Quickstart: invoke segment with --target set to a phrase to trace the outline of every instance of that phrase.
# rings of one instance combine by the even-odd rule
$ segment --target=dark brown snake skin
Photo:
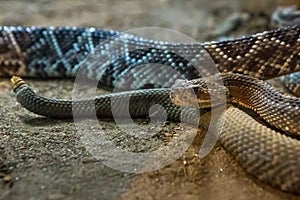
[[[202,108],[212,106],[206,102],[210,102],[211,95],[217,95],[222,92],[222,88],[226,94],[227,103],[241,106],[256,113],[259,117],[263,118],[267,123],[289,135],[300,136],[300,127],[299,123],[300,119],[300,98],[286,95],[276,90],[270,85],[267,82],[247,76],[231,73],[224,73],[204,78],[187,81],[181,81],[173,85],[171,94],[173,101],[177,104],[183,106],[191,106],[196,103]],[[207,83],[214,83],[210,88],[206,87]],[[195,91],[196,98],[193,97]]]
[[[241,74],[242,79],[234,79],[231,92],[242,88],[243,91],[250,91],[233,97],[239,97],[231,102],[246,108],[251,108],[251,103],[255,105],[254,111],[273,126],[289,134],[299,134],[299,104],[279,107],[278,112],[271,113],[280,104],[289,98],[278,99],[277,93],[272,90],[268,93],[264,84],[259,82],[247,82],[247,76],[263,79],[267,79],[299,71],[300,39],[300,26],[295,26],[257,34],[235,40],[198,44],[175,44],[156,42],[124,35],[113,38],[113,43],[132,45],[138,47],[129,53],[123,48],[123,54],[108,58],[96,63],[89,60],[82,62],[74,56],[76,52],[84,59],[84,52],[97,53],[96,43],[103,42],[103,30],[97,32],[86,29],[41,29],[5,28],[1,29],[2,37],[2,45],[0,75],[25,75],[33,77],[39,75],[46,77],[75,77],[78,68],[83,68],[87,78],[91,79],[96,78],[103,85],[120,87],[122,89],[128,89],[144,87],[136,83],[151,83],[149,87],[170,87],[176,80],[181,78],[190,79],[199,78],[200,75],[210,75],[215,73],[197,63],[206,56],[210,56],[219,71],[223,73],[230,72]],[[285,191],[300,194],[300,172],[299,141],[285,136],[280,133],[260,124],[255,120],[236,108],[230,107],[223,115],[225,122],[224,126],[217,124],[221,134],[220,141],[245,169],[259,179]],[[89,100],[72,102],[72,101],[47,98],[38,96],[20,78],[13,78],[13,82],[18,101],[29,110],[42,115],[61,118],[72,117],[72,111],[81,112],[85,115],[91,114],[91,107],[87,106]],[[147,109],[151,104],[159,103],[166,107],[169,119],[179,120],[178,107],[174,105],[169,97],[170,89],[147,89],[96,97],[96,114],[101,117],[111,117],[110,97],[116,96],[121,105],[122,99],[131,96],[136,104],[131,107],[131,114],[136,117],[147,116]],[[160,73],[167,74],[164,70],[152,72],[148,69],[137,69],[137,65],[154,62],[170,66],[182,74],[169,76],[159,84],[154,84],[152,80]],[[116,32],[106,32],[105,38],[120,34]],[[173,53],[179,51],[185,55],[184,59]],[[73,39],[69,42],[61,42],[69,37]],[[132,73],[124,75],[127,69],[131,69]],[[253,101],[241,101],[245,98],[254,99]],[[246,90],[240,82],[248,84]],[[136,74],[144,74],[143,80]],[[275,101],[274,107],[268,106]],[[80,46],[88,41],[88,45]],[[264,94],[266,98],[259,99]],[[249,80],[258,80],[249,77]],[[101,50],[97,55],[101,55]],[[118,85],[119,81],[123,85]],[[296,103],[300,100],[296,98]]]

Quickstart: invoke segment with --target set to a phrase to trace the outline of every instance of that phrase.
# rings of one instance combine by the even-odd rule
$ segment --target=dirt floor
[[[198,199],[297,199],[299,198],[272,188],[258,181],[246,173],[220,145],[216,146],[209,155],[202,159],[196,155],[206,133],[200,129],[192,145],[181,157],[171,164],[157,171],[138,174],[122,172],[108,167],[94,158],[86,149],[82,143],[72,120],[56,120],[48,119],[32,114],[20,106],[16,101],[15,96],[10,87],[9,79],[3,78],[0,83],[0,199],[148,199],[185,199],[189,200]],[[0,25],[52,26],[90,26],[110,28],[118,30],[125,30],[142,27],[162,27],[172,29],[183,33],[198,41],[214,40],[218,37],[239,36],[268,29],[270,14],[276,7],[276,2],[270,0],[266,1],[245,1],[239,0],[223,1],[219,0],[215,1],[202,0],[176,1],[166,0],[148,1],[130,0],[126,1],[108,0],[68,0],[12,1],[0,1]],[[178,126],[172,123],[166,123],[164,129],[149,139],[142,142],[129,139],[120,132],[113,120],[101,120],[99,122],[117,143],[122,143],[124,148],[145,151],[154,149],[169,141]],[[57,97],[70,98],[73,84],[72,80],[28,80],[29,84],[40,94]],[[233,14],[238,14],[239,18],[237,22],[232,22]],[[93,123],[87,119],[86,124]],[[143,124],[143,120],[139,120],[139,124]],[[192,128],[186,131],[196,131]]]

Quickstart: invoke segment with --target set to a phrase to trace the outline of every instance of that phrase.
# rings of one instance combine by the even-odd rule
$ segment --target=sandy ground
[[[0,199],[150,199],[252,199],[297,199],[297,197],[274,189],[258,181],[246,173],[222,147],[217,145],[207,157],[200,159],[197,154],[204,137],[205,132],[201,129],[190,147],[181,157],[171,164],[157,171],[139,174],[126,173],[108,167],[101,162],[93,158],[82,143],[72,120],[63,121],[47,119],[28,112],[17,103],[8,79],[2,78],[0,84]],[[0,1],[0,21],[1,25],[78,26],[93,26],[125,30],[142,27],[160,27],[169,28],[183,33],[199,41],[216,39],[214,32],[224,31],[222,25],[233,12],[242,12],[244,17],[234,30],[230,30],[228,36],[237,36],[264,30],[268,28],[270,14],[276,6],[276,2],[270,0],[263,3],[259,1],[244,2],[239,0],[231,1],[210,1],[206,0],[196,1],[173,1],[169,0],[147,1],[130,0],[126,1],[96,0],[77,1],[65,0],[51,0],[33,1]],[[164,129],[149,139],[142,142],[138,140],[130,139],[119,131],[113,120],[100,120],[100,123],[117,143],[121,143],[125,149],[144,151],[155,149],[169,140],[178,126],[172,123],[164,125]],[[70,97],[73,84],[72,80],[28,80],[29,84],[35,88],[38,93],[45,95],[65,98]],[[196,130],[191,127],[187,132]],[[137,122],[143,125],[143,119]],[[86,124],[93,123],[87,119]]]

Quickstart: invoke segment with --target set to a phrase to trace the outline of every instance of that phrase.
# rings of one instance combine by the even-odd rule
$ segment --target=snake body
[[[245,170],[256,177],[260,180],[274,187],[281,189],[281,190],[298,194],[300,193],[300,158],[299,160],[300,141],[292,138],[268,128],[237,108],[233,107],[229,107],[223,115],[224,123],[223,125],[218,124],[218,129],[221,133],[219,139],[221,143],[226,149],[239,163]],[[241,124],[243,124],[244,129],[241,129]]]
[[[12,80],[18,101],[26,108],[31,111],[44,116],[64,118],[73,116],[73,112],[85,115],[94,115],[96,106],[96,114],[101,117],[112,117],[111,106],[112,98],[120,103],[120,113],[127,108],[122,107],[122,101],[128,97],[135,103],[130,105],[129,109],[132,117],[143,117],[148,116],[148,108],[154,104],[160,104],[165,107],[169,120],[179,120],[180,114],[180,107],[175,104],[170,97],[171,87],[177,79],[193,79],[198,78],[202,75],[211,75],[216,73],[203,66],[208,62],[201,62],[207,55],[211,57],[219,71],[223,73],[231,72],[241,74],[241,81],[247,80],[245,75],[250,76],[249,81],[256,78],[264,80],[299,71],[300,39],[300,26],[295,26],[257,34],[233,40],[200,44],[177,44],[153,41],[132,35],[98,29],[58,28],[25,28],[3,27],[0,31],[1,35],[0,50],[0,75],[5,76],[10,75],[54,77],[74,77],[80,70],[86,78],[99,80],[101,85],[116,87],[123,89],[131,89],[153,87],[167,87],[162,89],[145,89],[111,94],[83,100],[63,100],[44,97],[37,95],[22,79],[14,77]],[[285,191],[300,194],[300,181],[299,141],[282,135],[260,124],[235,108],[230,108],[225,113],[226,122],[223,129],[220,125],[221,137],[221,143],[232,153],[245,169],[261,180]],[[296,97],[292,101],[297,103],[286,106],[276,107],[283,100],[289,103],[287,97],[281,96],[272,89],[267,92],[265,84],[253,81],[250,89],[253,93],[246,92],[233,101],[243,107],[251,108],[267,121],[269,116],[270,124],[289,134],[295,132],[299,134],[299,101]],[[180,74],[170,74],[166,71],[152,71],[147,68],[139,68],[140,64],[157,63],[170,66]],[[253,101],[249,102],[244,97],[252,94],[256,95]],[[160,73],[166,75],[159,83],[155,77]],[[275,103],[272,108],[268,98],[275,95]],[[235,88],[244,87],[237,81],[232,81]],[[265,98],[258,98],[263,94],[256,91],[266,91]],[[182,52],[184,56],[178,56],[178,52]],[[189,114],[192,120],[196,116]],[[278,112],[272,113],[274,107]],[[121,47],[114,52],[116,46]],[[246,120],[246,125],[240,120]],[[256,107],[249,107],[252,103]]]
[[[299,59],[299,38],[300,26],[294,26],[243,37],[238,39],[220,42],[197,43],[193,44],[169,43],[145,39],[134,35],[108,30],[89,28],[72,28],[64,27],[42,28],[32,27],[28,28],[20,27],[0,27],[0,76],[10,76],[15,75],[25,77],[76,77],[79,69],[83,69],[81,74],[89,79],[97,79],[101,86],[109,86],[125,90],[142,88],[165,87],[170,87],[179,79],[192,79],[215,74],[207,60],[211,59],[219,72],[231,72],[243,74],[266,80],[300,70]],[[139,67],[149,63],[155,63],[167,66],[175,70],[160,68],[149,70],[149,67]],[[157,74],[162,74],[158,80]]]
[[[218,93],[221,87],[226,87],[227,103],[232,104],[222,115],[219,122],[216,124],[217,130],[220,134],[219,139],[221,143],[235,158],[245,170],[256,177],[260,180],[265,182],[284,191],[300,194],[300,156],[299,152],[300,148],[300,127],[299,123],[300,119],[300,99],[296,97],[288,96],[276,90],[267,83],[257,79],[241,75],[230,73],[224,73],[210,77],[186,81],[181,81],[173,86],[171,94],[173,100],[176,105],[185,106],[194,106],[196,102],[201,107],[205,106],[210,93]],[[270,128],[260,123],[242,110],[246,111],[251,110],[271,126]],[[207,82],[216,84],[208,92]],[[222,80],[222,84],[217,82],[218,78]]]
[[[205,78],[197,79],[186,81],[182,81],[179,83],[173,85],[171,94],[172,98],[176,105],[185,106],[191,106],[198,102],[200,108],[202,108],[207,106],[206,102],[214,95],[218,94],[223,86],[226,93],[227,101],[223,103],[229,103],[240,106],[244,108],[252,111],[267,122],[267,123],[280,130],[281,130],[287,134],[300,136],[300,127],[299,123],[300,119],[300,98],[286,95],[276,90],[269,84],[261,80],[242,75],[231,73],[223,73]],[[207,83],[216,83],[212,87],[207,88]],[[196,98],[193,98],[194,93],[195,91]],[[218,79],[222,80],[221,82],[217,82]]]

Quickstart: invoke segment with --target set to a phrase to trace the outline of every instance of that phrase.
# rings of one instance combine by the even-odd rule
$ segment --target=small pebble
[[[12,179],[13,178],[9,175],[7,175],[3,177],[3,181],[6,182],[10,182]]]

